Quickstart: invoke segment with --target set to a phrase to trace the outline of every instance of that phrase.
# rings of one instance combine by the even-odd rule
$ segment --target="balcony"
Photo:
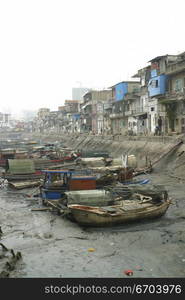
[[[85,109],[87,107],[92,105],[92,100],[89,100],[85,102],[84,102],[82,107],[81,105],[81,109]]]
[[[110,118],[112,119],[123,118],[125,115],[126,114],[122,112],[120,113],[114,113],[110,114]]]
[[[145,107],[138,107],[138,108],[131,110],[125,111],[125,116],[137,116],[147,113],[147,108]]]
[[[125,101],[134,101],[138,99],[142,94],[141,95],[141,90],[137,90],[137,91],[131,93],[127,93],[124,98]]]
[[[130,111],[125,111],[125,116],[131,116],[132,114],[132,110],[128,110]]]
[[[112,97],[108,99],[107,102],[113,103],[114,101],[115,103],[115,97]]]
[[[104,103],[104,110],[112,109],[112,103],[110,102],[106,102],[108,103]]]
[[[169,64],[167,67],[166,71],[166,75],[168,75],[175,74],[180,72],[185,71],[185,61],[181,61],[183,62],[173,63],[175,64]]]
[[[174,91],[166,93],[162,99],[161,97],[161,103],[164,102],[162,103],[168,102],[168,103],[172,101],[176,101],[185,100],[185,87],[183,88],[179,91]]]

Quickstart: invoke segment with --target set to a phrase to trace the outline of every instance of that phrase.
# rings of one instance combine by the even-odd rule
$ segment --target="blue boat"
[[[69,180],[72,176],[72,173],[74,172],[67,170],[44,170],[42,171],[44,174],[44,182],[40,189],[41,197],[43,200],[50,199],[50,200],[62,198],[64,195],[64,193],[67,189],[68,191],[68,184]]]
[[[86,170],[78,172],[79,171],[61,170],[43,170],[44,176],[44,180],[43,184],[40,188],[40,194],[44,204],[47,200],[55,200],[60,199],[64,197],[66,191],[74,190],[95,189],[96,187],[96,177],[91,175],[85,175],[89,173]]]

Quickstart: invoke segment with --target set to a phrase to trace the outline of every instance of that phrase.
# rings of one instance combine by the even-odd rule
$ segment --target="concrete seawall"
[[[66,146],[74,149],[94,151],[108,151],[111,157],[118,157],[123,154],[133,154],[137,157],[138,167],[143,167],[149,162],[153,163],[159,160],[154,166],[156,168],[160,168],[162,173],[166,171],[170,172],[172,176],[176,176],[185,179],[185,174],[184,170],[185,164],[185,140],[184,136],[164,136],[137,137],[133,136],[131,137],[119,135],[115,136],[100,136],[79,134],[63,135],[52,134],[54,135],[40,135],[35,136],[38,140],[39,136],[41,140],[48,141],[60,141]],[[183,141],[183,143],[172,151],[170,151],[179,141]]]

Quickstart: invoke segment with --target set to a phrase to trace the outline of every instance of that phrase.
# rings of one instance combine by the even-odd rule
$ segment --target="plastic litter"
[[[96,250],[93,248],[88,248],[88,252],[94,252]]]
[[[124,270],[124,274],[128,276],[132,276],[133,275],[133,271],[129,269],[128,270]]]

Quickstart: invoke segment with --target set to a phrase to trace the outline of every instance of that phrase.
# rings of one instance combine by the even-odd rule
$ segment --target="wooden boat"
[[[28,152],[28,151],[21,149],[14,149],[8,148],[10,149],[1,149],[0,152],[0,167],[2,167],[6,168],[8,161],[8,159],[27,159],[29,157]]]
[[[66,189],[67,191],[68,182],[72,175],[72,171],[66,170],[42,170],[42,172],[44,176],[44,181],[41,187],[40,188],[40,194],[44,204],[48,199],[53,200],[62,198],[65,194]]]
[[[8,180],[11,181],[16,181],[14,180],[20,181],[31,180],[35,180],[39,179],[43,177],[43,175],[41,171],[35,171],[34,162],[29,159],[8,159],[8,164],[7,169],[2,175],[3,178]]]
[[[153,170],[152,166],[148,166],[150,167],[140,168],[138,168],[134,169],[133,175],[134,177],[142,174],[147,174],[152,172]]]
[[[109,158],[109,153],[106,151],[92,151],[82,150],[81,153],[81,157],[86,158],[96,157],[100,157]]]
[[[9,186],[15,189],[21,190],[20,189],[35,187],[40,185],[41,183],[41,181],[37,181],[39,180],[35,181],[30,181],[14,182],[8,182]]]
[[[130,200],[126,200],[122,201],[120,205],[116,205],[104,207],[97,207],[78,205],[79,204],[68,205],[71,214],[75,221],[81,225],[88,226],[99,227],[106,226],[110,226],[118,224],[122,224],[131,222],[136,221],[155,218],[159,217],[165,214],[170,204],[169,198],[164,201],[157,202],[153,202],[150,197],[150,200],[142,201]]]
[[[21,181],[42,179],[43,178],[43,174],[39,171],[39,173],[37,170],[37,172],[30,174],[11,174],[7,172],[8,173],[3,174],[3,178],[8,180],[9,181]]]

